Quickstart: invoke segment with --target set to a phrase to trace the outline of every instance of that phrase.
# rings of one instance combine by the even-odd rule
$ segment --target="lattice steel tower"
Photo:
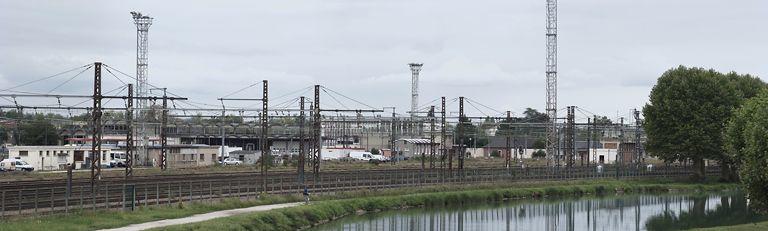
[[[147,86],[148,76],[148,30],[152,23],[153,18],[143,15],[139,12],[131,12],[137,29],[137,54],[136,59],[137,63],[136,70],[137,85],[136,92],[138,97],[146,97],[148,90]],[[139,100],[138,107],[143,109],[147,107],[147,100],[143,99]]]
[[[411,104],[411,117],[415,117],[419,115],[417,114],[418,108],[418,86],[419,74],[423,65],[422,63],[409,63],[409,65],[412,75],[412,88],[411,97],[412,95]]]
[[[556,123],[557,119],[557,0],[547,0],[546,47],[547,49],[546,58],[546,112],[549,119],[549,123],[547,127],[547,154],[550,163],[553,159],[559,163],[559,153],[557,149],[558,140],[557,125]]]
[[[139,12],[131,12],[133,18],[137,29],[137,36],[136,79],[136,96],[141,97],[147,97],[148,95],[148,42],[148,30],[152,23],[153,18],[143,15]],[[146,165],[149,160],[146,150],[149,139],[147,132],[146,125],[143,118],[147,112],[148,104],[148,99],[139,99],[137,102],[137,106],[140,110],[137,116],[137,122],[141,124],[141,126],[138,130],[137,134],[143,141],[137,146],[137,154],[143,157]]]

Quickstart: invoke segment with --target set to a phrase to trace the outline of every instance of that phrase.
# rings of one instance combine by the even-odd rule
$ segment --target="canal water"
[[[331,231],[336,230],[389,230],[393,231],[418,230],[635,230],[675,230],[740,224],[768,220],[768,217],[755,214],[748,209],[743,193],[737,191],[716,193],[683,195],[675,194],[645,195],[631,195],[535,200],[521,200],[492,204],[429,208],[420,208],[391,211],[346,217],[317,227],[313,230]]]

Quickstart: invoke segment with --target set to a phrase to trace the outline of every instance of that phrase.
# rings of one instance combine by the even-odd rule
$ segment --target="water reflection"
[[[703,195],[634,195],[593,198],[521,201],[491,205],[404,210],[349,217],[315,228],[317,230],[500,230],[670,230],[746,223],[768,219],[750,212],[746,205],[746,201],[741,193],[737,192]]]

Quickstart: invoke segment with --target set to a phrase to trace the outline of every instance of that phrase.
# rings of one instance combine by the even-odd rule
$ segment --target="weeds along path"
[[[244,208],[219,211],[195,215],[189,217],[173,219],[169,219],[150,222],[130,225],[125,227],[112,229],[105,229],[101,231],[125,231],[144,230],[174,225],[186,224],[205,221],[213,219],[227,217],[247,213],[272,210],[275,209],[294,207],[303,204],[303,202],[296,202],[294,203],[275,204],[269,205],[263,205]]]

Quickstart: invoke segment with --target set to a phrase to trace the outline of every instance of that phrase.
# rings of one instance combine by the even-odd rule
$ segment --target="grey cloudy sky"
[[[544,63],[545,45],[545,0],[421,1],[417,0],[213,1],[17,1],[1,0],[0,5],[0,86],[11,86],[96,61],[101,61],[130,74],[135,74],[135,28],[128,12],[138,10],[155,18],[150,34],[150,82],[198,102],[216,103],[215,98],[264,79],[270,80],[271,95],[276,96],[314,84],[320,84],[375,106],[395,106],[404,110],[410,103],[410,75],[407,62],[424,62],[421,80],[421,102],[425,103],[441,96],[453,97],[465,96],[501,111],[511,110],[519,115],[527,106],[543,110],[545,101]],[[643,106],[657,77],[666,70],[681,64],[765,76],[768,72],[764,57],[768,50],[767,42],[768,0],[581,0],[559,2],[559,107],[575,105],[599,114],[628,116],[629,109]],[[57,92],[89,93],[91,74],[84,74]],[[64,77],[18,89],[43,92],[64,81]],[[105,89],[119,85],[116,80],[108,78]],[[261,93],[254,89],[250,97]]]

